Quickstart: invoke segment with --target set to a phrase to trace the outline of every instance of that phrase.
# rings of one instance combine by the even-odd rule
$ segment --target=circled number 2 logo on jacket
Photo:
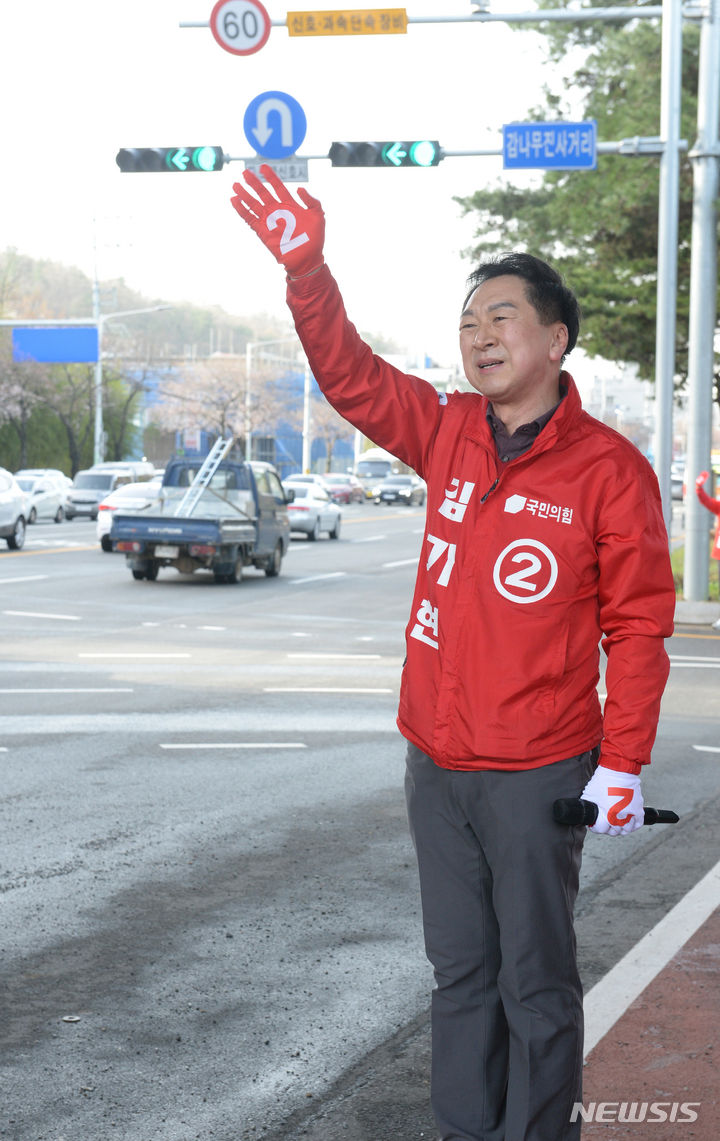
[[[498,592],[506,598],[514,602],[525,604],[539,601],[548,595],[554,587],[558,574],[558,565],[555,557],[548,547],[537,540],[526,538],[515,540],[506,547],[497,558],[493,572],[493,581]]]

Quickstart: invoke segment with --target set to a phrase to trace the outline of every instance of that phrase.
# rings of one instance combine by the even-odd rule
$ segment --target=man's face
[[[542,325],[537,312],[526,296],[524,279],[513,275],[504,275],[484,281],[472,295],[460,320],[460,346],[465,375],[472,386],[491,401],[502,418],[502,409],[527,410],[531,419],[557,402],[558,376],[568,337],[566,326],[560,322]]]

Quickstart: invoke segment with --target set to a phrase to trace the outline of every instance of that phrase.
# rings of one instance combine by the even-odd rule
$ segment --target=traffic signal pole
[[[717,200],[719,188],[720,158],[720,0],[711,0],[704,11],[701,29],[698,92],[697,141],[689,156],[693,166],[693,208],[691,249],[688,384],[688,441],[686,471],[687,486],[684,579],[684,598],[694,601],[706,600],[709,592],[709,531],[711,516],[698,500],[694,487],[695,478],[704,470],[711,470],[712,391],[714,367],[714,340],[717,317]]]

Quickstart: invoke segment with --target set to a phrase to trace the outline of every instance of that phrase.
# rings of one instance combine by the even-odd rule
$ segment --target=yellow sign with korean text
[[[401,34],[407,32],[407,13],[405,9],[359,10],[348,10],[296,12],[287,12],[287,28],[290,36],[350,35],[389,34]]]

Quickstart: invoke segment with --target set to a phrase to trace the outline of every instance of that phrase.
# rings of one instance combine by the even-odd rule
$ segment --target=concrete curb
[[[720,620],[720,602],[677,600],[675,614],[675,624],[702,625],[712,627],[714,622]]]

